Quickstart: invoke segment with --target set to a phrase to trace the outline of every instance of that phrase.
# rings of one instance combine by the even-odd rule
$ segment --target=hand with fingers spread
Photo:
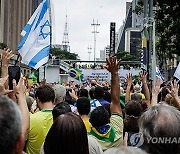
[[[167,89],[169,93],[170,93],[172,97],[177,98],[178,98],[178,94],[179,88],[180,87],[177,81],[175,79],[173,84],[172,80],[171,83],[171,90],[169,89]]]
[[[148,108],[150,105],[150,94],[149,89],[147,83],[147,72],[143,71],[144,72],[140,72],[139,75],[139,80],[143,83],[144,89],[144,91],[145,97],[147,101],[146,100]]]
[[[159,94],[161,90],[160,86],[161,84],[161,80],[159,79],[157,79],[155,83],[153,83],[152,91],[152,95],[158,95]]]
[[[129,86],[131,86],[133,84],[132,75],[133,74],[129,73],[126,78],[127,84]]]
[[[0,96],[3,95],[5,95],[13,91],[11,90],[6,90],[5,88],[5,84],[8,78],[8,76],[7,76],[3,78],[0,78]]]
[[[130,93],[131,85],[133,84],[132,75],[133,74],[129,73],[126,78],[127,85],[125,97],[125,103],[128,103],[130,99]]]
[[[112,75],[118,73],[119,66],[120,62],[120,60],[118,61],[116,57],[111,57],[113,56],[110,57],[107,59],[106,60],[107,63],[105,67],[109,72],[111,72]]]
[[[115,113],[122,114],[122,110],[119,102],[120,100],[120,94],[119,77],[118,72],[119,68],[120,60],[118,61],[116,57],[114,57],[110,56],[107,60],[106,58],[107,63],[105,67],[111,74],[111,95],[112,99],[111,100],[110,109],[111,113]]]
[[[78,99],[78,98],[74,90],[72,88],[72,92],[69,91],[69,94],[73,100],[77,101]]]
[[[140,72],[139,75],[139,80],[144,84],[148,83],[147,82],[147,72]]]
[[[152,91],[152,95],[151,106],[153,106],[157,104],[158,102],[157,103],[158,95],[160,93],[161,89],[160,84],[161,86],[161,80],[159,79],[157,79],[155,83],[153,83]]]
[[[15,55],[12,54],[12,50],[8,49],[4,49],[1,55],[2,61],[2,66],[6,66],[7,67],[10,59]]]

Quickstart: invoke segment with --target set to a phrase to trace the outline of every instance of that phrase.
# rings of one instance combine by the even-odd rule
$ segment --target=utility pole
[[[145,61],[146,69],[148,73],[148,80],[149,78],[149,59],[147,45],[147,38],[148,40],[147,33],[147,26],[148,16],[147,12],[148,0],[144,0],[144,12],[143,27],[143,33],[142,31],[144,38],[145,36],[145,40],[143,40],[143,45],[145,46],[141,47],[144,49],[142,50],[145,57]]]
[[[88,46],[88,48],[89,60],[90,61],[91,49],[92,49],[91,46]]]
[[[150,66],[149,71],[149,75],[151,79],[152,77],[152,72],[153,74],[151,67],[152,69],[152,60],[153,46],[153,21],[154,23],[153,14],[153,0],[149,0],[149,16],[148,20],[149,28],[148,27],[149,35],[149,53],[148,51],[149,59],[149,68]]]
[[[94,64],[96,64],[96,39],[97,33],[100,33],[97,31],[97,27],[101,25],[98,23],[98,19],[96,24],[93,18],[93,23],[91,24],[94,28],[94,31],[91,33],[94,33]]]

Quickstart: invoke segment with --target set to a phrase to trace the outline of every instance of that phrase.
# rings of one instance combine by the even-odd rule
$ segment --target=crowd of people
[[[120,61],[113,57],[108,58],[105,68],[111,73],[111,82],[99,82],[98,79],[94,80],[89,80],[85,83],[77,84],[72,81],[61,84],[63,85],[48,83],[44,80],[40,83],[29,84],[27,78],[21,77],[18,83],[13,79],[13,90],[8,90],[8,65],[9,61],[12,56],[12,52],[8,49],[4,49],[1,56],[2,65],[1,66],[0,91],[0,151],[4,154],[23,154],[21,153],[33,154],[109,154],[180,154],[180,100],[179,96],[180,92],[178,80],[163,82],[158,79],[150,86],[148,81],[146,72],[140,72],[138,81],[132,80],[132,74],[128,74],[123,87],[120,82],[118,73]]]

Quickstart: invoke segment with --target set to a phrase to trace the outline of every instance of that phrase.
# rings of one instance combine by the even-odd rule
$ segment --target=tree
[[[176,54],[179,56],[180,56],[180,28],[179,30],[180,24],[180,11],[179,0],[175,0],[171,1],[167,0],[154,0],[154,7],[155,5],[157,9],[155,13],[156,29],[156,35],[158,38],[158,40],[156,44],[158,60],[159,58],[161,62],[167,58],[171,59],[174,58],[173,55]],[[140,14],[143,13],[143,6],[144,0],[138,0],[137,7],[136,5],[135,10],[133,10],[136,14]]]
[[[6,47],[8,46],[4,43],[1,43],[0,41],[0,49],[8,48]]]
[[[131,54],[125,51],[117,51],[117,55],[116,53],[117,57],[117,59],[121,59],[123,61],[140,61],[140,57],[138,56],[131,55]]]
[[[156,0],[157,3],[156,3],[159,9],[157,10],[155,15],[156,23],[156,33],[159,39],[158,44],[157,42],[158,56],[161,57],[173,59],[173,54],[178,54],[176,55],[180,56],[180,28],[179,30],[180,24],[180,11],[179,0],[175,0],[171,1],[167,0]]]
[[[61,59],[64,60],[64,59],[73,60],[78,60],[79,57],[78,54],[74,53],[71,53],[67,51],[62,50],[58,48],[52,48],[50,52],[52,55],[57,56]]]

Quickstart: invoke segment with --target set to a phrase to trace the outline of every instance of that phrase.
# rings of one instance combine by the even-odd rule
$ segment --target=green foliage
[[[179,30],[180,24],[180,11],[179,0],[175,0],[171,1],[167,0],[157,0],[157,5],[159,8],[155,15],[156,19],[156,34],[159,38],[159,40],[157,44],[158,54],[159,57],[162,56],[165,58],[173,58],[173,54],[178,54],[176,55],[180,56],[180,28]]]
[[[136,7],[135,5],[135,10],[132,11],[138,15],[141,15],[139,14],[143,13],[143,6],[144,0],[138,0]]]
[[[117,55],[116,53],[117,57],[117,59],[121,59],[123,61],[140,61],[140,57],[138,56],[131,55],[131,54],[125,51],[117,51]]]
[[[62,50],[58,48],[52,48],[50,53],[53,55],[57,56],[61,59],[62,59],[77,60],[78,58],[78,54],[74,53],[72,53]]]
[[[158,40],[156,44],[156,49],[158,58],[160,62],[163,62],[166,58],[170,58],[170,59],[174,58],[174,55],[172,54],[178,54],[176,55],[180,56],[180,10],[179,0],[172,0],[174,1],[166,0],[153,0],[154,4],[152,5],[156,6],[157,9],[155,13],[156,29],[156,35],[158,38]],[[144,0],[138,0],[138,2],[134,10],[132,11],[134,12],[139,15],[139,14],[143,13],[143,6]]]
[[[4,43],[1,43],[0,41],[0,49],[8,48],[6,47],[8,46]]]

